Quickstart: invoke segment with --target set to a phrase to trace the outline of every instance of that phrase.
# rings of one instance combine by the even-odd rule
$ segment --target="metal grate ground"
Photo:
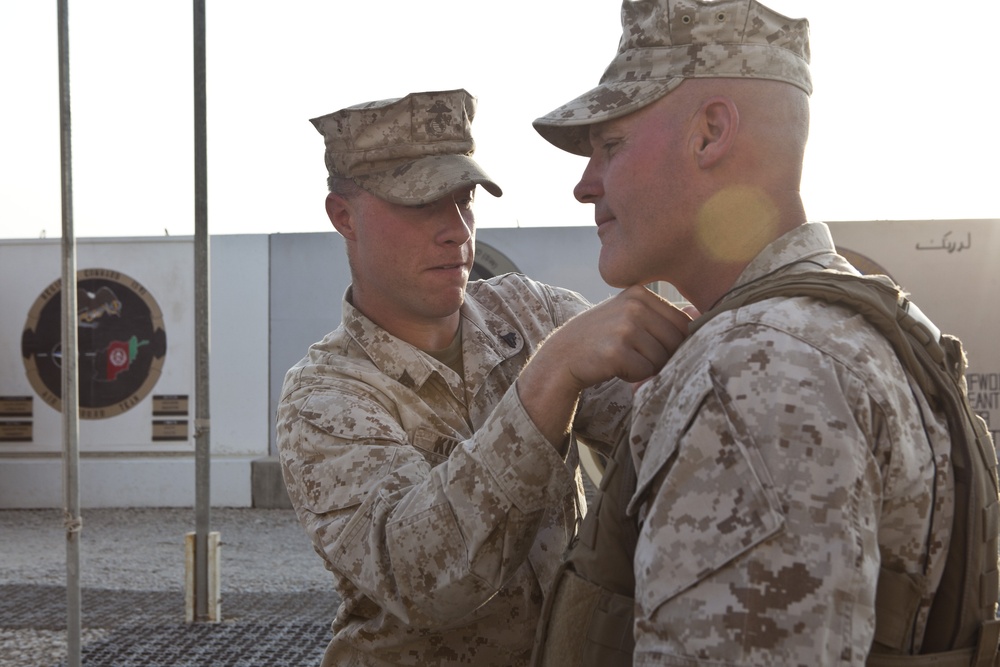
[[[184,597],[182,591],[123,591],[82,589],[82,624],[85,630],[102,629],[95,640],[82,646],[82,663],[84,667],[294,667],[317,667],[330,637],[329,625],[335,614],[338,599],[334,593],[228,593],[222,601],[222,623],[188,624],[184,621]],[[66,592],[60,586],[0,585],[0,629],[16,632],[66,632]],[[52,662],[44,664],[35,663],[31,667],[52,667]],[[6,664],[0,655],[0,664]]]
[[[86,667],[104,666],[126,667],[317,667],[321,662],[323,650],[329,640],[329,624],[288,624],[279,622],[223,623],[216,624],[177,624],[162,626],[121,626],[104,638],[82,648],[82,664]]]

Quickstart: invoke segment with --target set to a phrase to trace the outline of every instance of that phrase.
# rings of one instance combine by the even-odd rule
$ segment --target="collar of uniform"
[[[478,301],[473,293],[467,293],[461,312],[463,319],[463,350],[467,391],[474,395],[493,369],[503,361],[519,353],[525,344],[523,336],[519,329]]]
[[[352,305],[349,287],[343,298],[343,326],[383,374],[412,389],[420,388],[437,369],[432,358],[410,344],[394,336],[373,322]],[[524,344],[522,335],[505,320],[481,305],[468,293],[461,309],[463,332],[463,364],[467,380],[465,389],[474,395],[478,388],[496,365],[519,352]]]
[[[734,289],[770,274],[790,264],[827,254],[836,252],[829,228],[822,222],[801,224],[778,238],[762,250],[743,271],[731,289]]]
[[[381,373],[412,389],[420,388],[435,369],[431,364],[431,359],[417,348],[394,336],[373,322],[350,302],[350,287],[343,298],[343,326],[348,333],[365,352]]]

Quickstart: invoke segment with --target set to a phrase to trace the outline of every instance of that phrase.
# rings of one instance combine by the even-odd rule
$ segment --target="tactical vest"
[[[536,635],[531,667],[618,667],[632,664],[633,639],[633,612],[635,583],[632,564],[639,533],[635,519],[626,515],[625,510],[636,487],[637,480],[626,433],[619,440],[605,466],[598,491],[555,579],[555,584],[546,598]]]
[[[997,618],[1000,577],[998,570],[998,534],[1000,530],[1000,510],[996,450],[984,422],[969,406],[965,381],[966,357],[959,340],[941,332],[907,299],[901,289],[885,276],[858,276],[829,270],[776,276],[741,287],[690,325],[691,335],[718,313],[768,298],[806,296],[853,309],[883,334],[934,410],[946,416],[950,433],[955,496],[952,532],[944,571],[930,610],[920,655],[907,655],[905,644],[920,604],[920,592],[907,575],[881,569],[877,585],[875,638],[866,664],[870,667],[914,666],[919,667],[1000,667],[1000,622]],[[547,600],[537,635],[532,667],[628,667],[632,664],[634,579],[632,565],[639,526],[624,511],[635,488],[635,474],[625,438],[618,445],[601,481],[599,499],[585,518]]]

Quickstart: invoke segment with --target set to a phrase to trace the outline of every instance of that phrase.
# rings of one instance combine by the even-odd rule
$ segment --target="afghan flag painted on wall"
[[[132,336],[128,341],[112,341],[107,349],[106,380],[111,381],[115,380],[118,374],[128,370],[131,364],[137,356],[139,347],[150,343],[147,340],[139,341],[136,336]]]

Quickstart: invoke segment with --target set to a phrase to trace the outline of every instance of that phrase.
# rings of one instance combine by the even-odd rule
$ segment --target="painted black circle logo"
[[[123,413],[138,404],[153,388],[160,376],[166,352],[166,338],[161,310],[152,296],[139,282],[117,271],[96,268],[80,270],[77,276],[77,304],[80,418],[85,419],[104,419]],[[61,279],[49,285],[31,307],[22,337],[22,356],[30,383],[42,400],[57,410],[62,409]]]

